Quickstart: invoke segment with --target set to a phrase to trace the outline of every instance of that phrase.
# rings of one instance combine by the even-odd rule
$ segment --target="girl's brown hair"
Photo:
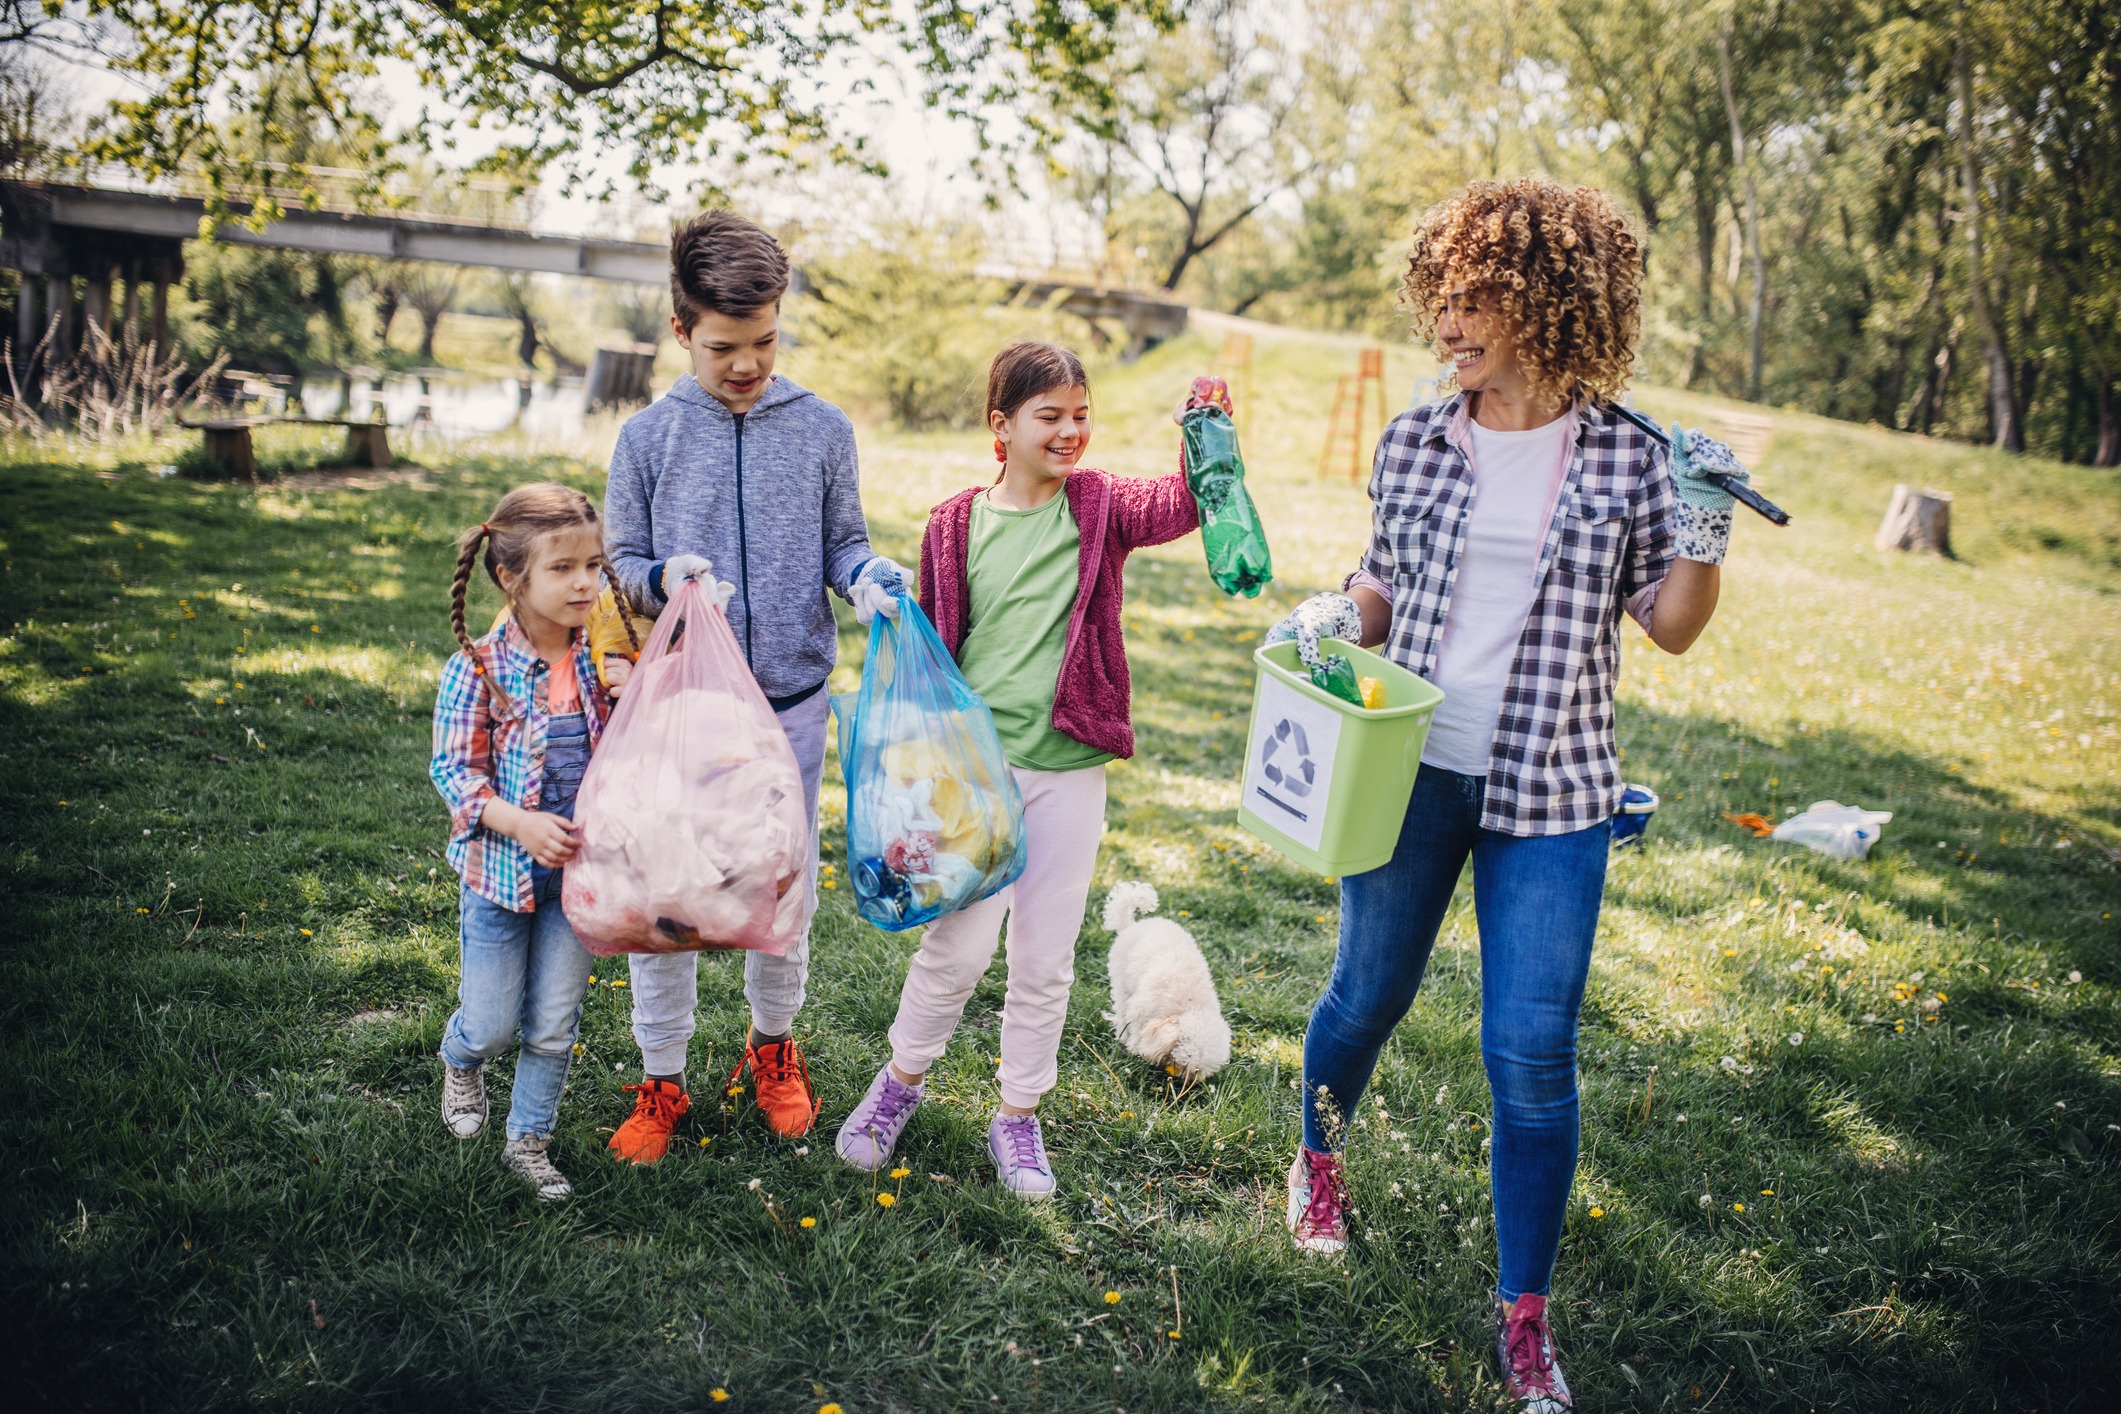
[[[986,422],[991,429],[991,416],[998,411],[1006,418],[1013,417],[1029,400],[1056,389],[1088,388],[1088,376],[1077,354],[1054,344],[1032,340],[1019,340],[1004,347],[990,363],[986,402]]]
[[[468,584],[482,544],[486,545],[485,569],[493,584],[507,594],[499,573],[504,568],[520,584],[527,575],[538,540],[547,535],[587,526],[601,530],[596,507],[581,491],[548,481],[517,488],[503,497],[486,522],[465,532],[461,538],[451,597],[451,623],[455,636],[494,696],[499,716],[506,718],[513,709],[504,691],[485,669],[465,623]],[[611,587],[632,649],[637,655],[641,646],[631,618],[632,604],[606,559],[600,569]]]
[[[1433,342],[1444,297],[1458,284],[1491,301],[1517,345],[1527,381],[1535,392],[1572,396],[1581,390],[1605,399],[1619,395],[1629,381],[1640,331],[1643,262],[1640,244],[1622,210],[1601,190],[1530,178],[1475,183],[1426,212],[1416,225],[1411,256],[1400,290],[1417,338]]]

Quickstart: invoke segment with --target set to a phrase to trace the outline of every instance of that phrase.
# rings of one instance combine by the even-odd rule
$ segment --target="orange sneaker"
[[[748,1063],[756,1083],[756,1104],[765,1113],[770,1127],[783,1138],[796,1138],[808,1132],[820,1108],[799,1048],[793,1038],[759,1047],[748,1046],[724,1089],[734,1086]]]
[[[664,1155],[675,1127],[689,1110],[689,1096],[678,1086],[666,1081],[646,1081],[642,1084],[622,1087],[638,1094],[632,1116],[614,1133],[609,1145],[616,1158],[640,1165],[654,1164]]]

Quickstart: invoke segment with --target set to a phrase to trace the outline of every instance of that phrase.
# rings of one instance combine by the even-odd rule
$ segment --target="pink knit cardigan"
[[[1131,686],[1121,621],[1124,559],[1132,549],[1169,542],[1198,528],[1198,509],[1182,474],[1150,479],[1117,476],[1101,470],[1077,470],[1062,484],[1080,534],[1078,594],[1069,620],[1051,719],[1054,728],[1089,746],[1124,759],[1135,754],[1130,715]],[[972,502],[982,486],[960,492],[932,510],[922,544],[918,599],[955,657],[963,644],[968,615],[967,563]]]

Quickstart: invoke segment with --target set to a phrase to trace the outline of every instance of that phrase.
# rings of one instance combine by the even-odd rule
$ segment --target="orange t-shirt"
[[[549,664],[548,703],[547,714],[558,715],[581,711],[579,690],[571,654],[556,664]]]

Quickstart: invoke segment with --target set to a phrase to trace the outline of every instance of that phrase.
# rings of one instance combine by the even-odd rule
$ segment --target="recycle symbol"
[[[1267,780],[1293,797],[1301,799],[1309,795],[1316,785],[1317,767],[1310,754],[1307,738],[1301,726],[1284,717],[1268,736],[1261,753],[1262,773]],[[1294,757],[1283,756],[1282,765],[1274,759],[1286,743]]]

